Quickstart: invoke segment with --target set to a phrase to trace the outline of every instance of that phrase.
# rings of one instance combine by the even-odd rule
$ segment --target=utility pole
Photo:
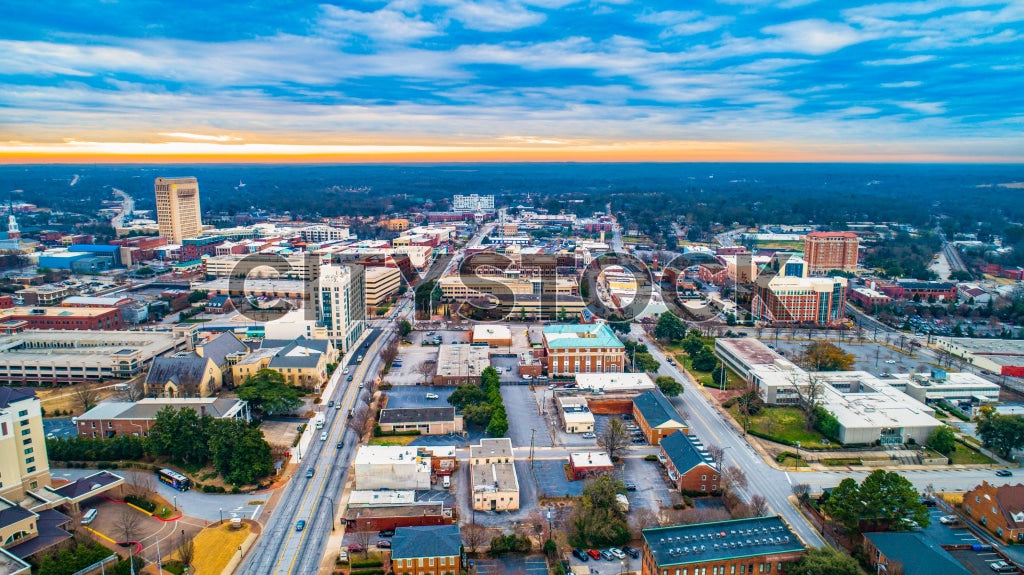
[[[529,457],[531,470],[534,468],[534,451],[535,443],[534,441],[536,428],[531,428],[531,435],[530,453]]]

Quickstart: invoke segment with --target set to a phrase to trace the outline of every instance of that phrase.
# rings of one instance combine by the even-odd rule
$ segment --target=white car
[[[426,399],[438,399],[439,397],[437,394],[433,393],[428,393],[425,395]]]
[[[532,379],[532,376],[528,374],[523,374],[521,379],[528,380]]]
[[[596,439],[596,435],[592,432],[586,432],[581,435],[585,439]]]
[[[898,363],[894,360],[889,359],[891,360],[886,360],[885,364],[895,364]]]
[[[619,559],[625,559],[625,553],[620,549],[616,547],[612,547],[607,550],[612,554],[612,555]]]
[[[954,524],[960,521],[956,515],[948,515],[940,517],[940,522],[947,525]]]

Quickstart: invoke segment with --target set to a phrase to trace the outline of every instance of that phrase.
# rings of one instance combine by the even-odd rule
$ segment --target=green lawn
[[[677,362],[685,368],[702,386],[709,387],[720,388],[719,384],[715,383],[711,373],[698,371],[693,369],[691,359],[684,353],[679,353],[674,356]],[[727,389],[736,390],[741,390],[746,388],[746,382],[730,369],[727,368]]]
[[[802,241],[774,240],[768,240],[764,241],[755,241],[755,248],[783,250],[802,252],[806,244]]]
[[[795,407],[765,407],[758,415],[751,418],[750,429],[783,443],[790,444],[800,441],[802,447],[813,449],[833,449],[839,447],[834,444],[825,445],[821,443],[823,436],[815,430],[805,430],[805,418],[803,412]],[[742,425],[742,418],[738,406],[734,406],[727,409],[734,419]]]
[[[954,451],[948,455],[953,464],[993,464],[997,462],[985,455],[958,442]]]

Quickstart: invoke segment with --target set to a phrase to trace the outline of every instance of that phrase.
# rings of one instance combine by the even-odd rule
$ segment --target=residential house
[[[463,552],[461,535],[459,525],[438,525],[440,526],[398,527],[393,538],[390,560],[390,571],[397,575],[459,575],[463,562]]]
[[[657,446],[663,438],[677,431],[688,432],[688,425],[676,409],[659,390],[650,390],[633,399],[633,415],[635,420],[648,441],[651,445]]]
[[[661,457],[668,473],[669,478],[681,492],[698,493],[714,493],[720,489],[720,471],[718,465],[703,448],[695,438],[683,432],[677,432],[661,440]]]

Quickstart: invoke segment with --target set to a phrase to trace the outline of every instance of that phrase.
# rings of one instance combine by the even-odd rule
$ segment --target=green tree
[[[631,537],[625,512],[621,511],[617,502],[616,495],[625,493],[625,485],[610,475],[602,475],[586,483],[579,504],[575,507],[570,519],[570,543],[577,547],[603,547],[609,545],[620,545],[629,541]]]
[[[827,341],[821,340],[810,343],[804,350],[800,357],[800,363],[807,368],[814,371],[847,371],[853,368],[855,358],[852,354],[846,353],[839,347]]]
[[[866,575],[855,558],[831,547],[811,548],[807,553],[797,561],[786,565],[785,575]]]
[[[631,331],[630,323],[619,316],[615,314],[611,314],[607,319],[607,323],[610,329],[617,333],[626,334]]]
[[[675,342],[683,339],[686,335],[686,326],[678,317],[668,311],[660,315],[655,328],[654,335],[659,339],[671,342]]]
[[[283,376],[276,371],[268,369],[261,369],[254,375],[246,379],[237,390],[238,398],[248,401],[252,410],[265,414],[278,414],[291,412],[302,404],[298,391],[288,385]]]
[[[399,324],[398,329],[399,327],[399,332],[400,336],[404,338],[409,335],[412,331],[413,327],[411,323],[407,320],[402,320]]]
[[[472,384],[464,384],[457,387],[455,391],[450,394],[447,401],[459,410],[463,410],[468,406],[478,404],[486,403],[488,400],[486,392],[482,389]]]
[[[940,426],[931,432],[926,442],[927,446],[942,454],[947,455],[955,450],[956,443],[955,432],[951,427],[945,426]]]
[[[904,530],[909,527],[905,520],[912,520],[922,527],[927,527],[930,523],[930,516],[927,508],[920,500],[918,492],[911,482],[898,473],[876,470],[866,477],[859,486],[850,478],[845,479],[833,491],[823,506],[830,517],[851,532],[857,530],[862,522],[869,523],[865,528],[871,530],[887,529],[894,530]]]
[[[158,412],[149,431],[149,448],[154,454],[166,457],[181,465],[204,465],[209,459],[209,429],[214,418],[209,416],[199,417],[196,411],[190,408],[176,409],[172,407],[165,407]]]
[[[986,447],[991,448],[1004,459],[1009,457],[1012,450],[1024,447],[1024,416],[1018,415],[1000,415],[990,408],[982,408],[981,414],[977,418],[977,432]]]
[[[665,396],[673,397],[682,394],[684,390],[683,385],[678,382],[673,378],[669,376],[658,376],[655,380],[656,384]]]
[[[491,437],[503,437],[506,435],[509,426],[506,413],[503,407],[499,407],[494,409],[489,423],[485,432]]]
[[[645,352],[635,352],[633,356],[634,369],[639,372],[655,372],[660,368],[660,363],[654,358],[652,354]]]
[[[707,373],[713,372],[718,366],[718,361],[710,347],[706,346],[702,346],[701,350],[692,356],[692,366],[694,370]]]
[[[197,290],[190,293],[188,299],[189,303],[196,303],[207,299],[208,292],[204,290]]]
[[[691,330],[682,341],[682,345],[683,349],[689,356],[693,356],[706,346],[705,345],[700,335]]]
[[[273,471],[273,460],[270,447],[260,430],[239,419],[218,419],[211,422],[209,437],[209,444],[211,463],[229,484],[240,485],[256,483],[260,478],[268,476]]]
[[[467,423],[478,426],[485,426],[489,424],[494,408],[489,403],[475,403],[467,405],[461,409],[464,418]]]

